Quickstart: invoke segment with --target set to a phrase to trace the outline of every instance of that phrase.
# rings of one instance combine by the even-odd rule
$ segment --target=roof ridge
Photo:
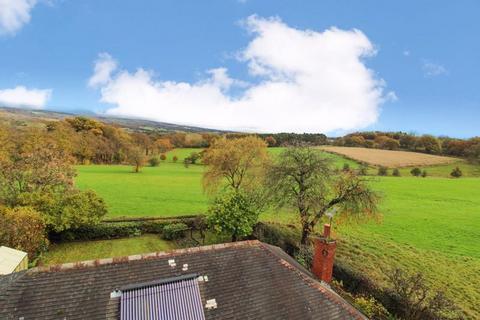
[[[112,264],[124,263],[139,260],[149,260],[179,255],[189,253],[200,252],[230,248],[254,246],[258,246],[262,244],[259,240],[246,240],[244,241],[216,244],[194,247],[176,249],[164,251],[153,252],[126,256],[105,258],[91,260],[87,260],[46,266],[39,266],[27,270],[28,273],[45,272],[53,272],[86,268]]]
[[[305,282],[310,286],[325,294],[326,298],[331,301],[339,305],[349,313],[356,319],[362,320],[367,319],[361,312],[354,307],[331,288],[329,285],[322,281],[318,281],[306,268],[305,270],[309,273],[306,273],[298,267],[292,264],[288,261],[269,248],[267,244],[260,242],[260,246],[263,248],[279,260],[279,264],[288,269],[294,272]],[[284,253],[289,257],[287,253]]]

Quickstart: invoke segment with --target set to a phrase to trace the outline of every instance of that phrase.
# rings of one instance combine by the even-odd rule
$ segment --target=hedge
[[[177,231],[178,235],[173,235],[177,240],[179,236],[184,236],[187,230],[197,230],[205,226],[204,216],[187,216],[189,217],[162,219],[141,219],[123,220],[122,222],[112,221],[105,221],[96,225],[82,227],[68,230],[58,233],[53,232],[49,234],[49,239],[54,242],[79,241],[110,239],[138,236],[144,233],[163,234],[165,227],[180,224],[182,225],[183,232]],[[171,226],[168,232],[172,233]],[[173,228],[178,228],[178,226]]]
[[[168,240],[174,240],[179,239],[185,237],[185,234],[188,229],[189,231],[189,227],[184,223],[170,223],[172,224],[165,225],[163,229],[162,236],[163,239]]]

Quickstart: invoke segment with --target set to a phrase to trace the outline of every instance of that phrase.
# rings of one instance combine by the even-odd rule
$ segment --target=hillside
[[[114,124],[126,129],[133,131],[154,132],[170,132],[174,131],[193,132],[221,132],[220,130],[216,130],[198,127],[180,125],[139,119],[123,118],[101,116],[93,114],[73,113],[69,113],[46,110],[37,110],[13,108],[4,107],[0,107],[0,121],[8,121],[17,125],[22,126],[61,120],[69,117],[80,116],[85,116],[110,124]]]

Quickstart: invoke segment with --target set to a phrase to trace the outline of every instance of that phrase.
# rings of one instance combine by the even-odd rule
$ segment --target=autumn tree
[[[156,140],[154,145],[158,153],[163,154],[173,149],[174,147],[169,138],[160,138]]]
[[[78,228],[87,225],[94,225],[100,222],[103,217],[107,214],[107,208],[105,203],[102,198],[98,197],[95,192],[91,190],[81,191],[76,189],[72,189],[64,193],[39,193],[24,195],[23,200],[24,204],[31,206],[39,212],[40,212],[46,224],[49,231],[61,232],[65,230]]]
[[[272,147],[276,146],[276,142],[277,143],[274,137],[272,136],[267,136],[265,139],[266,144],[267,142],[268,147]]]
[[[364,137],[362,136],[353,135],[345,137],[344,141],[344,145],[346,146],[353,147],[364,147],[366,142]]]
[[[139,173],[141,168],[145,165],[145,161],[146,159],[144,150],[142,148],[135,146],[134,146],[130,148],[128,157],[130,164],[134,165],[133,170],[135,173]]]
[[[206,150],[203,157],[203,161],[207,166],[203,178],[203,184],[206,191],[214,191],[222,187],[230,188],[236,191],[243,189],[251,189],[259,182],[259,178],[263,176],[265,165],[268,159],[267,148],[266,144],[262,139],[252,136],[248,136],[229,140],[225,138],[221,138],[213,142],[211,146]]]
[[[64,192],[69,189],[73,188],[73,179],[75,172],[71,164],[71,158],[55,145],[50,143],[38,144],[35,146],[30,146],[20,143],[9,157],[0,162],[0,203],[12,207],[19,205],[21,202],[22,195],[45,192]]]
[[[429,135],[424,135],[418,139],[417,142],[416,148],[425,151],[426,153],[435,154],[440,154],[441,152],[441,146],[438,139],[433,136]]]
[[[375,142],[378,144],[379,148],[383,149],[392,150],[397,150],[400,146],[400,145],[399,141],[385,135],[381,135],[383,136],[378,136],[375,138]]]
[[[280,207],[294,207],[298,212],[302,228],[301,244],[307,244],[308,238],[318,223],[326,214],[330,210],[334,208],[345,214],[356,215],[363,215],[376,212],[378,197],[370,188],[367,183],[352,171],[346,172],[339,172],[332,165],[331,160],[325,158],[317,151],[308,147],[301,146],[288,148],[280,154],[277,160],[269,166],[266,182],[267,186],[271,192],[273,201]]]
[[[0,243],[13,248],[27,252],[30,258],[35,257],[39,252],[44,250],[48,245],[48,241],[46,237],[46,225],[40,213],[29,207],[18,207],[14,208],[6,208],[0,209]]]
[[[71,163],[71,157],[51,141],[49,137],[42,137],[36,134],[32,135],[18,135],[14,146],[7,158],[0,160],[0,204],[13,209],[20,207],[30,207],[36,210],[41,216],[48,230],[59,231],[73,227],[96,223],[106,214],[106,204],[92,191],[81,191],[75,188],[73,181],[75,173]]]
[[[132,136],[134,143],[137,148],[141,148],[143,151],[145,156],[148,156],[151,152],[152,154],[153,147],[153,143],[149,135],[140,132],[136,132],[132,134]]]

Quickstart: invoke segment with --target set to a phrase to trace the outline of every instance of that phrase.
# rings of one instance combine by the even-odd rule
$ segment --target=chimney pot
[[[331,230],[331,225],[329,224],[324,224],[324,228],[323,235],[326,239],[330,238]]]

